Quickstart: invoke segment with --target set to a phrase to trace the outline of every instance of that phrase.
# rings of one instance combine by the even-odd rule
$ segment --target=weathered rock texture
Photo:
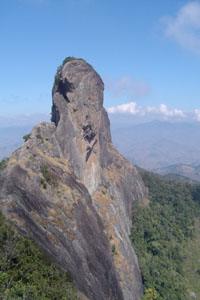
[[[89,299],[98,300],[104,300],[108,299],[119,300],[123,299],[127,300],[140,299],[143,291],[141,277],[137,259],[129,239],[131,221],[131,211],[135,201],[144,204],[146,200],[147,192],[135,168],[126,161],[114,148],[111,142],[109,120],[103,105],[103,95],[104,85],[100,77],[89,64],[84,61],[75,59],[64,64],[57,75],[53,90],[52,124],[44,122],[34,127],[30,137],[10,158],[7,169],[0,175],[0,206],[2,211],[23,233],[27,233],[39,244],[42,249],[50,254],[61,267],[71,272],[79,290],[83,292]]]

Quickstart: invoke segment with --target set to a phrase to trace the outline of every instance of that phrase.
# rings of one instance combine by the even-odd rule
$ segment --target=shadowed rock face
[[[34,127],[30,137],[11,157],[7,168],[0,174],[0,207],[2,211],[15,225],[23,233],[28,233],[40,246],[43,250],[50,254],[63,269],[69,270],[72,274],[79,290],[83,292],[89,299],[102,300],[108,299],[119,300],[132,300],[141,299],[142,293],[142,282],[137,258],[129,240],[131,211],[135,201],[145,205],[147,192],[135,168],[126,161],[114,148],[111,142],[110,126],[107,114],[103,106],[103,93],[104,85],[100,77],[90,65],[83,60],[75,59],[64,64],[59,72],[59,78],[53,86],[52,124],[44,122]]]

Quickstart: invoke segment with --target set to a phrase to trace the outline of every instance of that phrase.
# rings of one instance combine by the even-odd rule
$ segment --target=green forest
[[[135,207],[133,211],[133,224],[131,234],[131,240],[139,260],[144,286],[146,292],[143,299],[182,300],[191,299],[191,294],[195,292],[197,299],[200,299],[200,287],[198,283],[200,280],[200,211],[200,187],[198,186],[170,181],[148,172],[144,171],[140,171],[145,184],[149,190],[149,194],[150,204],[145,208],[139,207]]]
[[[0,300],[74,300],[78,300],[75,287],[73,285],[69,274],[59,269],[56,265],[46,254],[39,250],[37,246],[27,237],[21,237],[8,223],[5,218],[0,213]]]

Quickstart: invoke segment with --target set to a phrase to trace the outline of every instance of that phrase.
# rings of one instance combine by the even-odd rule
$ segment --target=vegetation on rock
[[[197,186],[165,180],[153,174],[143,171],[141,173],[146,186],[149,188],[151,202],[149,206],[145,208],[138,207],[133,210],[133,224],[131,234],[131,239],[139,259],[139,263],[141,268],[144,287],[149,292],[145,294],[144,299],[182,300],[186,299],[190,299],[189,292],[194,285],[191,282],[191,278],[184,270],[184,264],[185,258],[190,256],[190,253],[185,250],[195,235],[195,218],[200,215],[200,188]],[[157,292],[156,297],[150,298],[153,292]],[[191,271],[197,277],[197,273],[193,268]]]
[[[75,60],[84,60],[81,58],[77,58],[70,56],[69,56],[65,58],[62,63],[57,69],[57,70],[54,80],[54,87],[58,86],[60,80],[60,76],[62,68],[64,65],[65,64],[68,62]]]
[[[24,135],[23,138],[25,142],[29,140],[31,136],[30,132],[29,134]]]
[[[8,158],[4,158],[1,162],[0,160],[0,172],[4,170],[7,166],[9,158],[8,160]]]
[[[69,274],[59,269],[47,256],[47,255],[40,251],[32,241],[28,238],[20,237],[12,227],[8,223],[5,218],[0,213],[0,300],[69,300],[78,300],[75,289],[73,285]]]
[[[58,186],[57,185],[57,184],[59,177],[54,171],[50,170],[49,166],[45,164],[41,164],[40,169],[41,172],[43,176],[43,178],[41,178],[41,183],[43,186],[43,188],[46,188],[47,187],[46,183],[54,187]]]

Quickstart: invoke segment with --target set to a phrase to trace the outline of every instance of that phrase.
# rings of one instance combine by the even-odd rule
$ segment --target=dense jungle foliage
[[[133,224],[131,234],[131,239],[138,256],[144,285],[146,292],[143,299],[182,300],[191,299],[191,295],[195,293],[196,297],[200,297],[200,291],[195,282],[200,282],[200,243],[196,240],[198,227],[196,221],[200,215],[200,187],[193,185],[171,181],[162,178],[146,171],[140,171],[146,186],[149,188],[149,195],[150,203],[146,208],[136,207],[133,212]],[[188,247],[194,242],[199,251],[194,254],[199,256],[195,258],[196,264],[193,266],[189,260],[186,268],[185,262],[193,255],[191,252],[194,247]]]
[[[43,252],[41,252],[29,238],[20,237],[12,227],[8,223],[0,213],[0,300],[78,300],[75,289],[71,281],[70,275],[65,272],[60,270]]]

